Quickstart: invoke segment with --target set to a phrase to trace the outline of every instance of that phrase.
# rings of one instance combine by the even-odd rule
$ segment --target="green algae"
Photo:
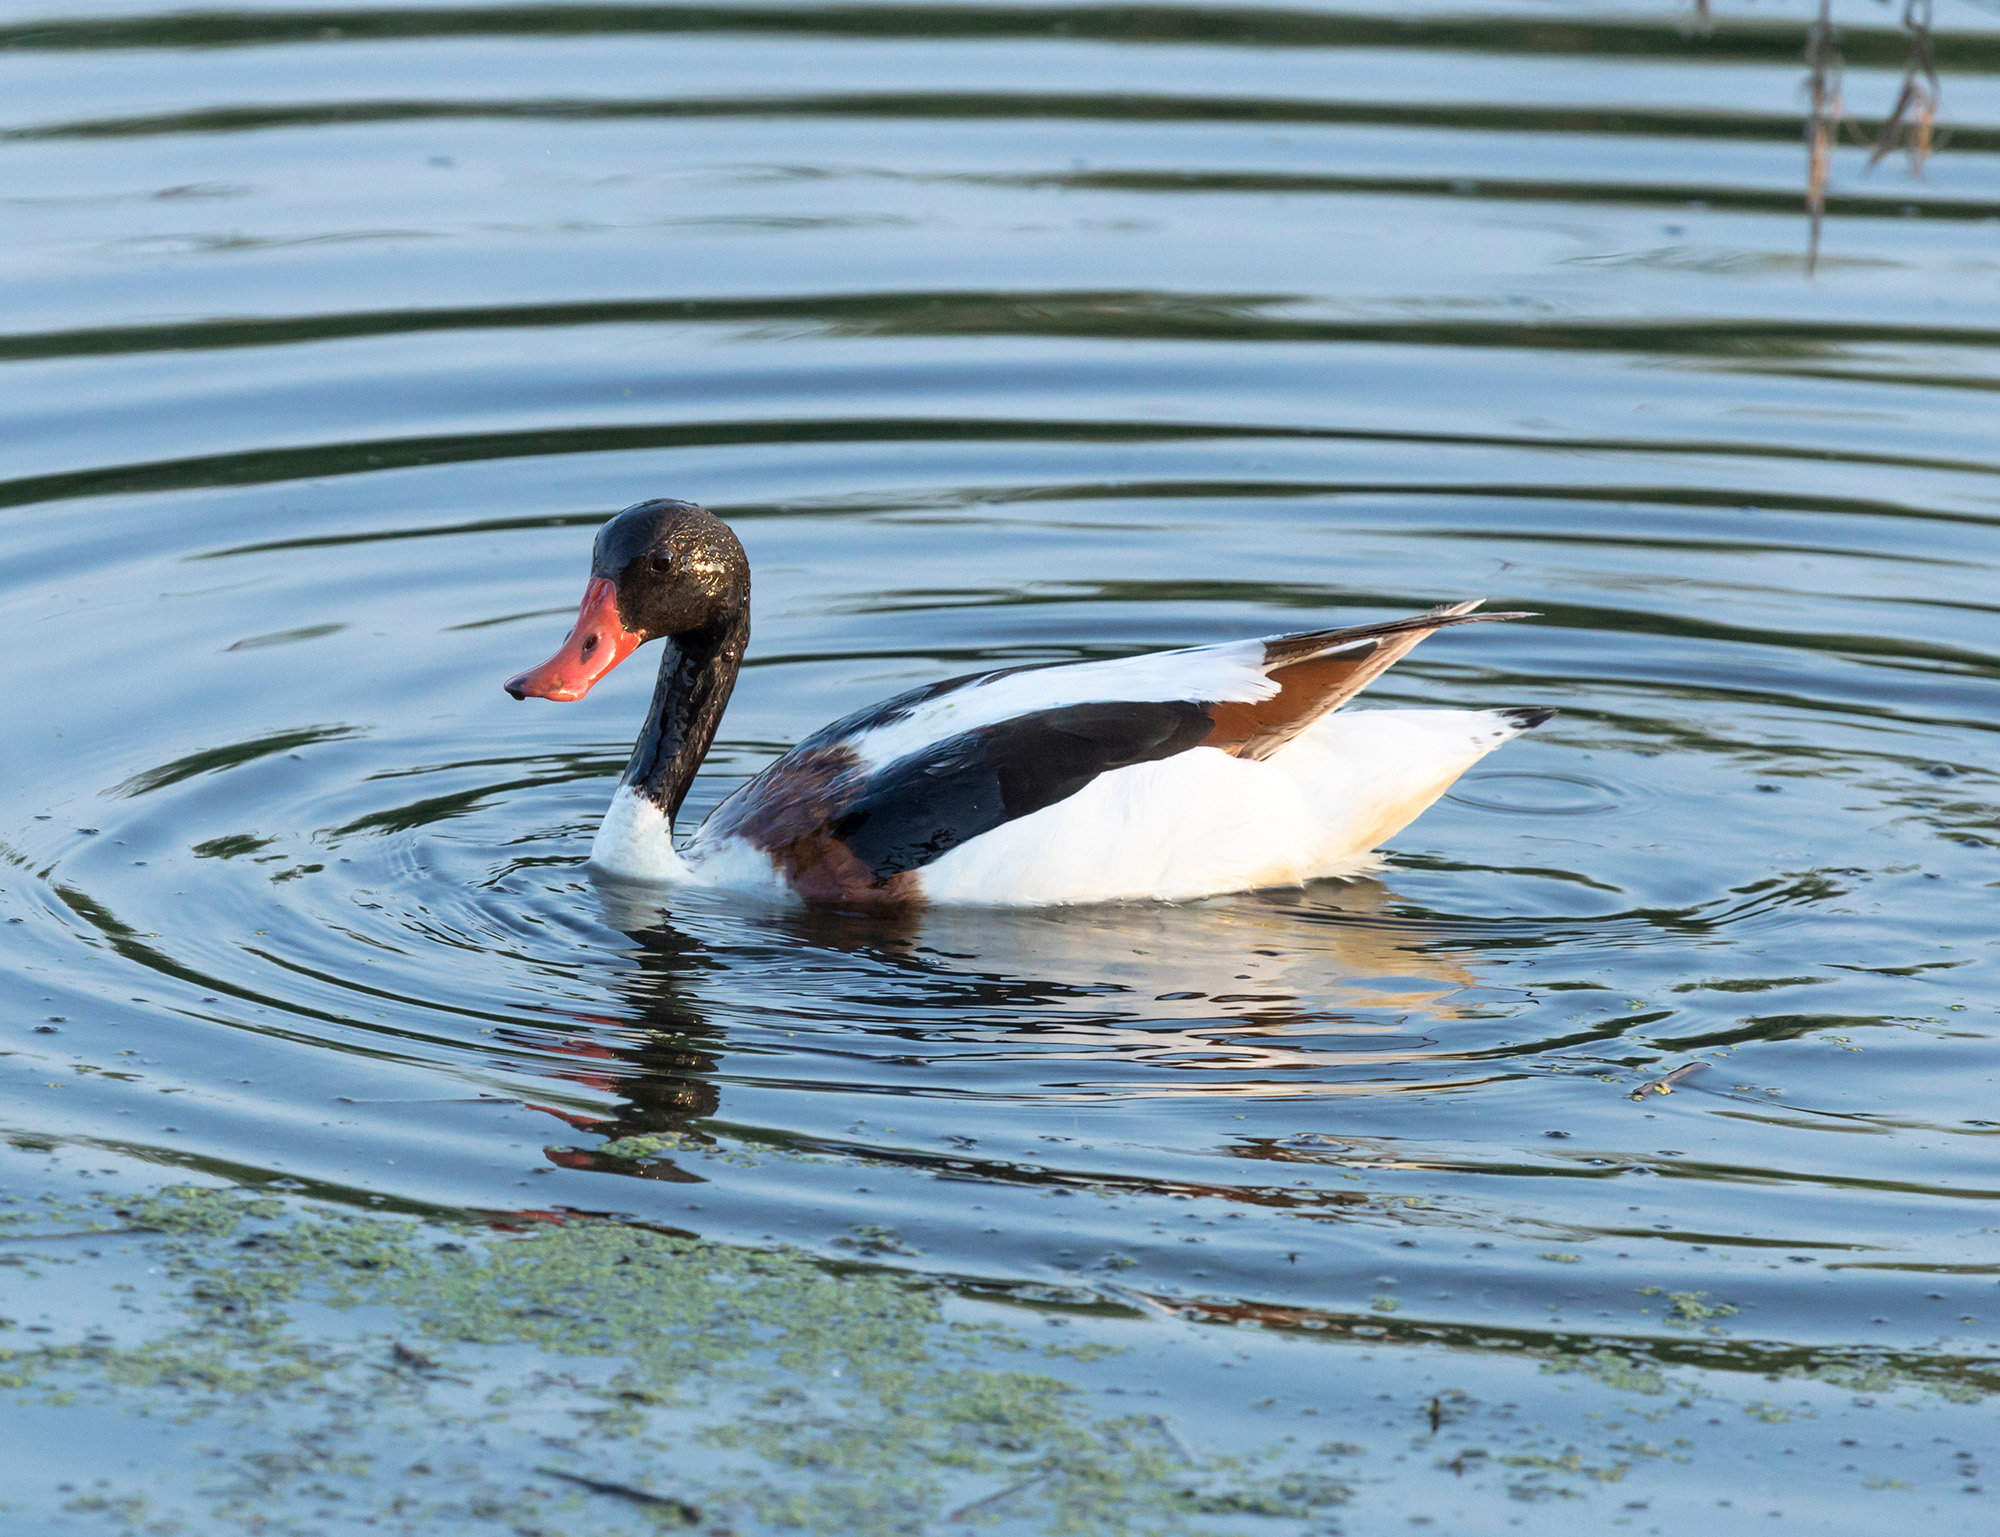
[[[424,1521],[500,1521],[518,1530],[606,1532],[607,1500],[643,1530],[681,1521],[676,1512],[729,1512],[728,1522],[830,1534],[918,1534],[956,1508],[963,1522],[1027,1519],[1045,1533],[1145,1537],[1216,1531],[1211,1517],[1308,1516],[1348,1498],[1344,1483],[1296,1470],[1254,1477],[1232,1458],[1192,1459],[1155,1416],[1093,1417],[1087,1394],[1062,1377],[990,1364],[1030,1347],[1009,1327],[946,1321],[941,1289],[921,1279],[776,1249],[738,1248],[592,1218],[550,1223],[512,1234],[311,1207],[235,1190],[179,1185],[144,1198],[44,1210],[43,1217],[91,1232],[109,1209],[166,1279],[176,1321],[155,1337],[130,1345],[103,1340],[0,1351],[0,1384],[52,1408],[87,1402],[180,1420],[220,1417],[244,1440],[196,1527],[267,1530],[268,1511],[288,1497],[342,1500],[349,1515]],[[485,1438],[556,1410],[568,1434],[542,1437],[541,1485],[447,1480],[421,1464],[392,1479],[384,1428]],[[93,1493],[72,1510],[150,1532],[175,1526],[138,1492]],[[1044,1347],[1043,1356],[1090,1360],[1112,1346]],[[344,1313],[356,1323],[343,1333],[306,1325]],[[1005,1500],[965,1494],[998,1483]]]
[[[554,1145],[547,1152],[595,1162],[607,1159],[640,1164],[660,1158],[664,1154],[684,1154],[743,1168],[754,1168],[774,1159],[791,1163],[821,1163],[833,1161],[829,1157],[770,1142],[725,1143],[707,1135],[683,1131],[620,1137],[589,1148]]]
[[[850,1230],[851,1236],[841,1236],[833,1239],[834,1246],[857,1249],[863,1254],[874,1255],[890,1254],[910,1256],[921,1256],[922,1250],[906,1243],[895,1229],[877,1224],[854,1224]]]
[[[1310,1519],[1326,1509],[1347,1503],[1352,1497],[1352,1487],[1340,1480],[1312,1473],[1294,1473],[1218,1494],[1185,1493],[1181,1498],[1188,1509],[1211,1515],[1242,1514],[1279,1518]]]
[[[1817,1351],[1806,1361],[1795,1361],[1770,1374],[1773,1380],[1797,1380],[1823,1384],[1856,1394],[1882,1395],[1903,1391],[1918,1391],[1958,1405],[1976,1403],[2000,1390],[2000,1373],[1989,1358],[1970,1361],[1943,1359],[1920,1366],[1894,1361],[1873,1352]]]
[[[964,1317],[965,1286],[865,1260],[868,1249],[893,1255],[894,1229],[859,1226],[845,1258],[726,1244],[606,1219],[522,1220],[500,1227],[328,1208],[258,1192],[182,1185],[139,1198],[12,1202],[34,1233],[90,1239],[34,1252],[35,1266],[4,1272],[43,1296],[95,1283],[107,1289],[74,1310],[91,1335],[38,1344],[25,1329],[0,1335],[0,1386],[33,1413],[149,1416],[211,1443],[197,1485],[172,1490],[103,1484],[61,1507],[92,1525],[151,1533],[325,1531],[324,1513],[405,1532],[593,1537],[681,1530],[902,1536],[990,1526],[1078,1537],[1321,1531],[1362,1487],[1332,1474],[1323,1458],[1360,1450],[1346,1441],[1229,1456],[1198,1452],[1162,1414],[1105,1413],[1136,1379],[1089,1365],[1124,1348],[1098,1339],[1047,1345],[1012,1322]],[[1511,1355],[1523,1366],[1661,1404],[1655,1412],[1628,1404],[1601,1418],[1655,1420],[1719,1401],[1714,1367],[1833,1392],[1911,1388],[1970,1403],[1993,1389],[1986,1363],[1671,1337]],[[1495,1499],[1578,1500],[1685,1455],[1635,1443],[1522,1439],[1501,1407],[1477,1446],[1437,1462],[1456,1485],[1479,1457],[1504,1475]],[[1165,1305],[1116,1307],[1101,1288],[1038,1283],[1003,1293],[1013,1315],[1062,1332],[1091,1319],[1126,1329]],[[1471,1424],[1473,1401],[1456,1390],[1426,1391],[1412,1425]],[[1245,1321],[1190,1305],[1177,1351]],[[1704,1293],[1652,1290],[1691,1325],[1728,1313]],[[1758,1401],[1735,1424],[1789,1428],[1817,1412]],[[152,1308],[144,1338],[112,1338],[107,1330],[142,1302]],[[113,1251],[95,1270],[63,1257]]]
[[[1498,1459],[1501,1465],[1530,1468],[1573,1476],[1581,1475],[1600,1483],[1622,1483],[1633,1465],[1627,1461],[1604,1466],[1594,1466],[1586,1463],[1581,1452],[1571,1449],[1560,1457],[1532,1454],[1502,1456]]]
[[[1542,1364],[1541,1371],[1549,1375],[1584,1374],[1617,1391],[1658,1397],[1674,1385],[1659,1369],[1651,1364],[1608,1348],[1584,1354],[1559,1355]]]
[[[588,1150],[597,1156],[643,1162],[665,1151],[687,1151],[699,1149],[701,1145],[697,1139],[681,1134],[668,1133],[625,1137],[606,1142],[594,1149]]]
[[[1809,1411],[1802,1411],[1765,1401],[1757,1401],[1742,1406],[1741,1413],[1766,1424],[1788,1424],[1803,1413],[1809,1416]]]
[[[1728,1303],[1710,1303],[1704,1300],[1711,1294],[1700,1290],[1667,1292],[1657,1285],[1638,1288],[1641,1296],[1664,1296],[1669,1305],[1664,1321],[1670,1329],[1689,1329],[1701,1326],[1706,1334],[1719,1335],[1726,1332],[1711,1320],[1738,1314],[1738,1308]]]

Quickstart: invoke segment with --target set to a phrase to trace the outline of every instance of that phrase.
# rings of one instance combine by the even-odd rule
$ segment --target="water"
[[[1996,593],[2000,29],[1969,5],[1940,12],[1951,142],[1919,182],[1843,147],[1818,278],[1804,275],[1795,61],[1806,4],[1733,8],[1705,41],[1668,5],[1347,8],[436,6],[336,11],[11,0],[1,11],[0,623],[12,660],[0,796],[0,1125],[53,1171],[164,1168],[428,1215],[584,1212],[899,1266],[980,1297],[1151,1297],[1198,1321],[1119,1325],[1193,1362],[1219,1320],[1322,1333],[1333,1365],[1270,1365],[1276,1411],[1217,1399],[1217,1437],[1395,1397],[1405,1440],[1441,1383],[1491,1381],[1561,1442],[1602,1407],[1521,1366],[1609,1347],[1702,1375],[1684,1444],[1616,1489],[1515,1464],[1544,1530],[1681,1520],[1863,1531],[1906,1516],[1969,1532],[1992,1520],[1958,1454],[1991,1450],[1981,1410],[1768,1374],[1859,1360],[1974,1401],[2000,1387],[1995,1147]],[[1376,705],[1553,704],[1561,718],[1488,761],[1396,841],[1381,878],[1166,907],[857,919],[597,884],[581,865],[652,682],[643,658],[573,707],[516,705],[498,684],[549,653],[575,610],[597,521],[655,494],[695,498],[732,521],[757,572],[752,652],[686,822],[818,724],[894,691],[989,664],[1099,656],[1370,619],[1473,595],[1539,619],[1439,637],[1369,693]],[[1350,1519],[1482,1531],[1523,1515],[1506,1484],[1383,1451]],[[1847,4],[1850,106],[1878,116],[1895,94],[1902,48],[1881,7]],[[651,1161],[594,1154],[607,1137],[675,1138]]]

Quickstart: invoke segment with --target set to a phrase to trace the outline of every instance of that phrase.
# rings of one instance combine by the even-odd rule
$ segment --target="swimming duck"
[[[748,644],[750,571],[742,546],[723,520],[688,502],[649,499],[619,513],[599,530],[579,618],[554,657],[504,684],[513,697],[575,701],[647,640],[666,642],[649,713],[593,844],[592,864],[628,879],[743,889],[810,904],[884,910],[930,903],[1029,905],[1196,897],[1358,873],[1374,864],[1369,852],[1413,820],[1479,758],[1555,713],[1542,709],[1336,711],[1428,635],[1446,627],[1527,615],[1474,613],[1474,601],[1403,619],[1089,662],[1004,667],[917,687],[823,727],[729,796],[677,850],[673,821],[714,738]]]

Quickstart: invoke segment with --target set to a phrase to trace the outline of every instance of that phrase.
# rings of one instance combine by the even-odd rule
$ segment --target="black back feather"
[[[962,733],[896,761],[865,781],[859,794],[832,821],[830,833],[873,870],[877,882],[929,863],[951,849],[1002,824],[1063,800],[1108,770],[1174,756],[1199,744],[1211,728],[1211,720],[1198,702],[1117,702],[1081,704],[1038,712]]]

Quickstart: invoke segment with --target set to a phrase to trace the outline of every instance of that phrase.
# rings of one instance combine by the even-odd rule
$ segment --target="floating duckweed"
[[[1742,1413],[1765,1424],[1787,1424],[1798,1416],[1798,1411],[1766,1401],[1756,1401],[1743,1406]],[[1804,1417],[1812,1417],[1808,1412]]]
[[[1219,1493],[1185,1492],[1178,1498],[1185,1509],[1205,1515],[1250,1515],[1307,1520],[1323,1509],[1346,1503],[1352,1496],[1350,1485],[1323,1475],[1294,1474]]]
[[[904,1242],[897,1230],[876,1224],[854,1224],[850,1230],[854,1236],[834,1238],[833,1243],[837,1246],[857,1249],[864,1254],[894,1254],[912,1256],[920,1255],[923,1251]]]
[[[1983,1363],[1940,1361],[1936,1373],[1906,1370],[1876,1356],[1841,1353],[1821,1355],[1806,1363],[1792,1363],[1776,1374],[1779,1378],[1817,1382],[1858,1394],[1886,1394],[1903,1389],[1922,1390],[1952,1403],[1976,1403],[2000,1388],[2000,1376]]]
[[[1164,1445],[1154,1415],[1096,1420],[1081,1389],[1053,1375],[983,1365],[992,1354],[1028,1348],[1017,1331],[998,1324],[945,1325],[940,1289],[918,1278],[823,1263],[799,1252],[746,1250],[596,1219],[551,1223],[520,1236],[457,1230],[447,1242],[413,1219],[326,1212],[234,1191],[180,1185],[116,1208],[129,1224],[159,1230],[142,1241],[179,1323],[143,1345],[64,1344],[0,1353],[0,1386],[39,1391],[42,1404],[92,1403],[188,1418],[225,1412],[237,1425],[235,1461],[218,1466],[202,1528],[263,1528],[273,1507],[288,1499],[340,1500],[350,1520],[502,1521],[517,1529],[606,1533],[607,1498],[646,1528],[685,1523],[688,1512],[716,1509],[828,1537],[912,1535],[965,1508],[968,1479],[1007,1498],[964,1519],[1026,1519],[1048,1534],[1156,1537],[1207,1530],[1201,1518],[1238,1513],[1304,1517],[1348,1498],[1345,1484],[1308,1472],[1249,1478],[1231,1458],[1194,1459],[1176,1440]],[[518,1421],[549,1452],[534,1481],[503,1488],[478,1471],[447,1473],[452,1437],[485,1440]],[[358,1417],[383,1432],[398,1415],[444,1443],[401,1472],[357,1451]],[[189,1529],[190,1512],[168,1512],[122,1490],[100,1489],[76,1510],[153,1530]],[[287,1309],[354,1313],[357,1327],[333,1337],[294,1330]],[[1085,1362],[1116,1349],[1092,1341],[1044,1353]],[[551,1413],[590,1432],[586,1443],[550,1433]],[[78,1228],[103,1221],[101,1206],[62,1212]],[[901,1243],[891,1230],[859,1228],[863,1244]]]
[[[1587,1354],[1559,1356],[1541,1365],[1542,1372],[1554,1375],[1583,1373],[1616,1390],[1652,1396],[1664,1393],[1669,1385],[1668,1379],[1656,1368],[1607,1349]]]
[[[1572,1450],[1559,1458],[1532,1454],[1503,1456],[1498,1459],[1503,1465],[1533,1468],[1572,1475],[1583,1475],[1601,1483],[1621,1483],[1631,1468],[1631,1463],[1620,1462],[1607,1467],[1592,1466],[1585,1463],[1581,1454]]]
[[[681,1134],[670,1133],[624,1137],[607,1142],[590,1151],[599,1156],[636,1161],[647,1160],[666,1150],[686,1151],[701,1146],[696,1140]]]
[[[166,1187],[149,1199],[135,1201],[118,1211],[136,1226],[154,1228],[167,1233],[190,1235],[225,1236],[235,1230],[244,1219],[276,1217],[282,1208],[276,1198],[259,1198],[238,1189],[205,1187],[184,1184]]]
[[[540,1221],[524,1232],[328,1210],[252,1193],[181,1186],[141,1200],[45,1200],[32,1204],[34,1237],[118,1231],[111,1244],[53,1245],[3,1275],[49,1295],[91,1276],[61,1254],[115,1249],[146,1270],[146,1318],[121,1342],[118,1306],[100,1314],[108,1331],[76,1342],[8,1331],[0,1378],[34,1412],[120,1410],[179,1424],[213,1416],[222,1450],[174,1489],[97,1484],[62,1509],[117,1531],[269,1532],[336,1509],[345,1524],[443,1532],[533,1531],[551,1537],[608,1537],[679,1528],[877,1537],[913,1537],[996,1523],[1050,1537],[1162,1537],[1247,1532],[1272,1519],[1321,1528],[1361,1485],[1324,1460],[1360,1452],[1347,1441],[1221,1457],[1157,1412],[1103,1419],[1079,1380],[1121,1396],[1146,1379],[1084,1368],[1118,1348],[1099,1340],[1043,1345],[1079,1333],[944,1316],[962,1292],[923,1275],[781,1249],[753,1250],[598,1218]],[[2000,1389],[2000,1374],[1982,1361],[1681,1338],[1542,1359],[1542,1371],[1657,1400],[1657,1410],[1623,1404],[1612,1419],[1654,1422],[1715,1397],[1710,1363],[1837,1392],[1913,1387],[1969,1403]],[[1460,1477],[1481,1463],[1515,1479],[1493,1489],[1523,1500],[1574,1500],[1689,1458],[1640,1441],[1502,1441],[1499,1415],[1491,1451],[1468,1445],[1437,1464]],[[1247,1322],[1231,1310],[1157,1304],[1121,1289],[1044,1284],[1006,1289],[1006,1301],[1069,1324],[1093,1315],[1122,1330],[1165,1310],[1218,1325]],[[1731,1310],[1702,1294],[1648,1288],[1677,1318],[1698,1322]],[[1730,1422],[1750,1435],[1811,1415],[1760,1400]],[[1447,1416],[1471,1429],[1468,1398],[1449,1390],[1428,1399],[1432,1435]],[[902,1242],[892,1229],[860,1226],[854,1248]],[[1691,1367],[1689,1380],[1670,1379],[1652,1351]],[[1475,1343],[1516,1349],[1523,1340],[1499,1336]],[[1546,1345],[1508,1357],[1527,1367]]]
[[[1686,1328],[1716,1318],[1734,1315],[1739,1311],[1735,1306],[1725,1303],[1707,1304],[1701,1300],[1710,1295],[1705,1290],[1665,1293],[1670,1309],[1666,1321],[1670,1327]]]

